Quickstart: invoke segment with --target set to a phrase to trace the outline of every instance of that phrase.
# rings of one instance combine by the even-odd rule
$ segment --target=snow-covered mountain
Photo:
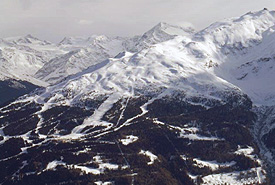
[[[178,34],[190,36],[194,31],[190,28],[182,28],[177,26],[173,26],[166,23],[160,23],[142,36],[136,36],[132,38],[113,37],[109,37],[102,35],[99,36],[95,35],[87,38],[83,37],[65,37],[59,44],[55,44],[41,40],[31,35],[28,35],[24,37],[17,37],[2,39],[1,42],[1,68],[1,79],[8,78],[13,78],[26,81],[41,86],[45,86],[49,83],[53,84],[61,80],[70,75],[75,74],[94,64],[101,62],[122,52],[127,51],[136,52],[153,45],[162,42],[172,39]]]
[[[136,52],[149,47],[155,44],[170,40],[176,37],[177,36],[184,36],[188,37],[192,36],[195,32],[193,28],[187,27],[185,28],[168,24],[169,23],[161,22],[158,24],[150,30],[142,35],[140,38],[138,38],[133,47],[129,49],[129,51]]]
[[[94,65],[103,61],[111,57],[114,57],[120,53],[126,51],[133,52],[137,52],[154,45],[171,39],[179,35],[183,35],[190,36],[195,32],[190,28],[184,28],[177,26],[170,25],[166,23],[160,23],[141,36],[136,36],[132,38],[113,37],[109,37],[102,35],[99,36],[95,35],[87,38],[83,37],[66,37],[58,44],[59,48],[69,52],[61,56],[56,57],[43,66],[35,75],[35,77],[41,80],[45,81],[49,83],[54,84],[59,81],[70,75],[72,75],[82,71],[88,67]]]
[[[192,33],[189,28],[183,28],[162,23],[160,23],[151,30],[142,36],[136,36],[132,38],[113,37],[109,37],[102,35],[98,36],[96,35],[89,37],[66,37],[59,44],[54,44],[47,41],[41,40],[31,35],[28,35],[24,37],[15,37],[2,39],[0,47],[1,60],[0,67],[0,79],[3,81],[16,81],[26,88],[20,81],[44,87],[58,82],[69,76],[82,71],[92,65],[94,65],[125,51],[138,51],[149,46],[172,38],[179,34],[187,35]],[[6,101],[8,100],[2,97],[1,101]],[[24,90],[20,92],[30,92]],[[13,96],[12,98],[17,98],[17,96]],[[4,83],[9,85],[9,82]]]
[[[126,38],[120,37],[108,37],[104,35],[94,35],[92,36],[87,38],[85,37],[66,37],[57,45],[64,49],[70,51],[77,49],[85,48],[89,48],[97,50],[104,50],[112,55],[115,55],[120,52],[123,51],[124,47],[123,49],[122,43],[126,40]]]
[[[267,10],[264,10],[259,12],[247,14],[239,18],[229,19],[223,22],[215,23],[209,27],[188,37],[179,35],[177,37],[170,35],[165,43],[166,37],[164,36],[162,41],[159,40],[159,44],[152,43],[151,47],[145,47],[136,53],[127,52],[114,58],[101,62],[91,63],[91,67],[86,70],[75,77],[48,89],[54,89],[54,94],[59,91],[66,89],[71,92],[77,90],[73,94],[79,96],[79,92],[92,91],[109,94],[115,91],[121,93],[131,93],[132,89],[142,89],[149,86],[156,88],[164,87],[184,90],[193,96],[195,92],[206,95],[214,92],[231,88],[240,90],[249,95],[255,103],[260,103],[264,104],[273,102],[268,97],[271,97],[269,89],[262,89],[260,85],[273,86],[269,83],[262,83],[265,81],[271,79],[272,73],[265,72],[272,69],[272,63],[274,55],[274,50],[272,46],[272,41],[273,28],[275,20],[275,13]],[[258,98],[251,93],[260,89],[268,94],[267,97],[261,96],[261,100],[255,99]],[[149,35],[160,27],[168,28],[166,24],[161,23],[144,35]],[[246,83],[244,75],[250,78],[250,82]],[[84,55],[75,58],[86,60]],[[251,81],[258,82],[259,85],[252,85]],[[75,53],[65,56],[72,57]],[[247,90],[248,85],[253,89]],[[258,75],[260,71],[264,75]],[[80,50],[77,54],[85,51]],[[150,37],[154,40],[157,37]],[[68,58],[63,61],[70,61]],[[51,62],[59,65],[57,62]],[[249,72],[249,75],[244,72]],[[204,90],[209,89],[209,92]]]
[[[125,42],[126,38],[117,37],[111,38],[104,36],[96,36],[96,35],[88,38],[76,37],[65,38],[57,45],[61,50],[65,51],[65,54],[56,57],[52,59],[39,70],[34,76],[39,79],[47,82],[53,84],[61,80],[70,75],[72,75],[82,71],[90,66],[103,61],[104,60],[115,56],[119,53],[125,50],[122,44]]]
[[[208,58],[215,64],[219,66],[214,69],[215,74],[221,77],[227,81],[239,87],[242,91],[250,96],[254,103],[259,104],[274,104],[274,88],[270,80],[272,75],[272,63],[274,52],[274,39],[273,28],[274,30],[275,12],[273,11],[264,10],[254,13],[249,13],[239,18],[230,19],[224,22],[217,23],[212,25],[208,28],[197,34],[197,38],[201,37],[201,40],[204,40],[204,45],[212,39],[215,46],[214,48],[213,44],[207,46],[213,48]],[[216,54],[216,58],[212,56]]]
[[[34,76],[36,72],[44,66],[51,58],[64,53],[60,50],[53,44],[49,42],[40,40],[30,35],[23,37],[17,37],[1,39],[0,42],[0,86],[1,92],[9,92],[9,97],[2,95],[0,98],[0,102],[2,103],[15,98],[25,93],[29,93],[35,87],[45,87],[49,85],[49,83],[45,81],[38,79]],[[15,89],[13,84],[17,84]]]
[[[83,48],[81,49],[77,49],[60,56],[58,56],[52,59],[47,63],[40,69],[38,70],[34,76],[39,79],[45,81],[49,83],[54,84],[59,81],[70,75],[75,74],[82,71],[90,66],[95,64],[100,61],[102,61],[110,57],[110,55],[103,50],[101,49],[97,50],[88,48]]]
[[[15,44],[30,45],[42,45],[42,46],[46,45],[50,45],[53,44],[48,41],[42,40],[41,40],[29,34],[23,37],[16,37],[6,38],[6,40]]]
[[[0,65],[0,79],[13,79],[27,81],[36,85],[41,86],[46,86],[49,84],[34,77],[34,74],[47,63],[50,58],[60,53],[60,51],[52,44],[46,41],[42,41],[30,35],[28,35],[24,37],[18,37],[12,38],[2,39],[0,43],[0,58],[1,62]]]
[[[62,42],[55,46],[56,50],[48,62],[41,61],[42,67],[37,67],[36,74],[31,76],[54,84],[44,89],[40,89],[13,102],[0,109],[0,140],[3,153],[0,163],[3,167],[16,159],[19,165],[9,168],[0,178],[7,178],[6,183],[14,182],[33,183],[42,182],[49,183],[80,182],[87,183],[90,179],[94,182],[112,181],[116,183],[132,184],[136,182],[143,184],[268,184],[274,175],[274,147],[272,139],[274,135],[273,117],[275,98],[274,76],[275,48],[275,11],[264,10],[256,12],[250,12],[240,17],[228,19],[211,25],[205,29],[195,33],[192,29],[179,27],[161,23],[139,37],[128,38],[97,36],[86,38],[65,38]],[[57,175],[57,179],[52,180],[44,178],[51,174]],[[17,143],[17,148],[12,151],[9,147],[10,143]],[[40,49],[52,44],[38,44]],[[24,43],[24,46],[35,42],[34,41]]]

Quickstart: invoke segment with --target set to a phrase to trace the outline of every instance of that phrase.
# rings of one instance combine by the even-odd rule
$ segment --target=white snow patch
[[[77,155],[78,155],[82,153],[87,153],[92,150],[90,148],[86,148],[84,149],[74,153]]]
[[[192,175],[191,173],[187,173],[187,175],[191,178],[193,182],[197,184],[197,181],[198,175]]]
[[[101,174],[101,171],[98,169],[96,169],[84,166],[74,165],[73,166],[74,168],[79,169],[82,171],[88,173],[86,174],[91,173],[93,173],[91,174],[97,175]]]
[[[188,161],[188,157],[184,155],[180,155],[181,158],[186,161],[187,159]]]
[[[248,156],[252,154],[254,151],[254,149],[250,146],[249,146],[246,148],[242,148],[239,146],[237,151],[233,152],[236,154]]]
[[[72,130],[72,134],[80,134],[84,128],[90,125],[96,126],[100,126],[111,127],[114,125],[112,124],[101,120],[101,119],[104,115],[113,105],[115,103],[121,98],[121,95],[115,93],[111,95],[110,95],[107,100],[104,101],[97,110],[95,110],[94,114],[90,117],[84,120],[82,124],[76,127]]]
[[[188,128],[180,128],[180,137],[182,138],[186,138],[192,140],[205,140],[209,141],[222,140],[218,138],[213,136],[208,137],[206,136],[202,136],[196,133],[200,130],[198,128],[194,127],[190,127]]]
[[[104,173],[105,169],[112,170],[117,170],[119,167],[119,165],[107,163],[104,163],[100,156],[94,156],[93,159],[94,160],[93,162],[97,164],[98,164],[99,167],[98,168],[94,168],[86,166],[80,165],[73,165],[75,164],[68,165],[62,161],[59,161],[55,160],[49,163],[48,164],[45,170],[55,170],[56,167],[60,165],[71,168],[79,169],[84,172],[89,173],[96,175],[98,175]]]
[[[258,155],[252,154],[254,152],[254,148],[253,148],[250,146],[249,146],[246,148],[242,148],[239,146],[238,145],[238,150],[234,152],[235,154],[239,155],[243,155],[250,158],[251,159],[258,162],[261,166],[262,162],[257,156]]]
[[[184,128],[167,124],[160,121],[156,118],[153,119],[153,120],[156,124],[164,126],[165,124],[169,129],[173,130],[171,129],[179,130],[180,132],[180,136],[178,137],[185,138],[192,140],[202,140],[211,141],[222,140],[222,139],[212,136],[208,137],[206,136],[202,136],[196,133],[199,131],[199,128],[195,127],[188,127],[188,125]]]
[[[130,166],[128,165],[123,165],[125,166],[121,166],[121,168],[122,170],[130,168]]]
[[[0,136],[5,136],[3,128],[4,130],[5,126],[4,127],[3,125],[0,129]]]
[[[129,135],[128,136],[127,135],[125,139],[120,139],[120,140],[122,144],[127,146],[128,145],[138,140],[138,137],[137,136]]]
[[[95,156],[94,155],[93,159],[95,162],[96,163],[99,165],[99,171],[100,169],[102,173],[105,169],[113,170],[117,170],[119,167],[119,165],[115,164],[108,163],[104,163],[101,157],[102,156],[97,156],[99,155]]]
[[[106,182],[100,181],[95,181],[97,182],[93,182],[97,185],[112,185],[114,183],[110,182]]]
[[[195,163],[194,166],[198,166],[200,168],[208,167],[213,171],[217,170],[222,167],[230,167],[236,164],[236,163],[237,162],[233,161],[226,163],[219,163],[216,161],[205,161],[195,158],[192,160],[196,162]]]
[[[139,154],[144,155],[150,158],[150,162],[146,163],[149,165],[152,165],[156,159],[157,161],[158,159],[158,157],[149,151],[147,151],[141,150],[139,153]]]
[[[55,160],[49,163],[48,164],[46,168],[46,170],[55,170],[56,167],[60,165],[65,166],[67,166],[65,165],[67,164],[62,161]]]
[[[266,178],[264,174],[265,174],[261,167],[257,167],[259,168],[253,168],[249,170],[245,171],[240,171],[232,172],[228,173],[216,174],[205,176],[202,179],[203,183],[201,184],[208,185],[227,184],[241,185],[250,184],[260,184],[264,182]]]
[[[219,138],[215,137],[209,137],[203,136],[196,134],[191,134],[193,133],[189,134],[182,134],[181,132],[180,137],[185,138],[192,140],[200,140],[211,141],[220,140]]]

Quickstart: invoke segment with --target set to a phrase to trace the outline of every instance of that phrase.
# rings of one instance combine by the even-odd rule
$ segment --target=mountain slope
[[[131,38],[112,37],[100,36],[95,35],[87,38],[79,37],[73,37],[65,38],[59,43],[59,47],[70,52],[60,56],[56,57],[50,61],[39,70],[35,75],[35,77],[41,80],[46,81],[53,84],[63,79],[68,76],[80,72],[90,66],[102,62],[102,61],[111,57],[114,57],[120,53],[125,51],[136,52],[140,51],[153,45],[159,43],[169,40],[173,38],[179,34],[189,36],[193,34],[193,30],[190,28],[182,28],[177,26],[173,26],[166,23],[160,23],[140,37],[138,36]]]
[[[34,90],[36,88],[38,88],[38,86],[36,86],[30,83],[23,81],[18,81],[9,79],[9,80],[0,81],[0,92],[1,96],[0,101],[0,105],[11,101],[25,94],[27,94]]]
[[[0,67],[0,79],[7,79],[7,78],[19,80],[24,80],[39,86],[47,86],[47,83],[37,79],[33,76],[36,72],[38,70],[46,63],[47,63],[50,58],[60,53],[53,45],[45,41],[41,41],[38,39],[29,35],[25,37],[20,37],[14,38],[2,39],[0,45],[0,61],[1,59]]]
[[[18,37],[2,39],[0,41],[0,88],[1,93],[0,102],[3,103],[14,99],[20,96],[30,92],[35,88],[48,86],[48,83],[40,80],[34,77],[34,74],[52,57],[59,54],[60,52],[54,45],[46,41],[42,41],[30,35],[23,37]]]
[[[187,28],[172,25],[162,22],[161,22],[145,33],[139,38],[137,40],[129,51],[134,52],[136,52],[149,47],[155,44],[170,40],[180,35],[180,36],[184,36],[188,37],[192,36],[195,32],[192,28],[188,27],[185,27]]]
[[[71,51],[65,54],[52,59],[47,63],[40,69],[38,70],[34,76],[38,79],[45,81],[49,83],[53,84],[61,80],[70,75],[75,74],[82,71],[90,66],[95,64],[98,62],[110,57],[109,53],[105,53],[102,49],[98,50],[91,49],[87,48],[88,49],[80,49]]]
[[[258,80],[259,84],[273,76],[272,72],[265,76],[266,71],[272,71],[273,62],[273,29],[275,21],[274,11],[263,10],[213,24],[207,28],[194,34],[190,32],[161,23],[138,39],[133,39],[136,43],[133,48],[138,52],[123,52],[106,60],[91,62],[91,66],[84,70],[85,65],[92,55],[90,40],[72,39],[62,41],[69,53],[51,60],[50,69],[60,66],[66,70],[61,73],[67,75],[82,71],[68,77],[59,83],[36,91],[0,108],[1,159],[0,165],[4,170],[0,177],[2,184],[30,184],[87,183],[146,184],[269,184],[272,179],[274,167],[265,163],[275,161],[272,152],[274,131],[273,120],[274,110],[267,106],[274,99],[265,99],[273,93],[272,85],[253,86],[249,83]],[[265,94],[260,100],[255,95],[260,86]],[[70,72],[74,67],[78,70]],[[54,74],[60,73],[54,70]],[[77,69],[76,63],[80,64]],[[71,62],[72,66],[67,67]],[[45,178],[51,176],[55,178]]]

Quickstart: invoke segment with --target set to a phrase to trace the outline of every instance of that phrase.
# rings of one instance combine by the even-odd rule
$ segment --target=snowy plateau
[[[102,35],[94,35],[90,37],[67,37],[57,44],[41,40],[33,36],[6,38],[0,40],[0,184],[6,185],[13,184],[21,185],[39,184],[146,184],[150,185],[233,184],[275,184],[275,19],[275,12],[265,9],[257,12],[250,12],[240,17],[231,18],[215,23],[200,31],[196,31],[191,28],[175,26],[165,23],[160,23],[142,35],[128,38],[124,37],[109,37]]]

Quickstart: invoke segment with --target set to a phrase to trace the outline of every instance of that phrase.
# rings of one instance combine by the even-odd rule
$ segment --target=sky
[[[271,10],[275,10],[275,0],[0,0],[0,38],[26,35],[31,34],[39,38],[55,42],[59,41],[66,36],[87,36],[95,34],[100,35],[102,34],[110,36],[132,36],[142,34],[160,22],[165,22],[176,25],[185,26],[191,26],[198,30],[202,29],[214,22],[227,18],[240,16],[250,11],[258,11],[264,8]]]

